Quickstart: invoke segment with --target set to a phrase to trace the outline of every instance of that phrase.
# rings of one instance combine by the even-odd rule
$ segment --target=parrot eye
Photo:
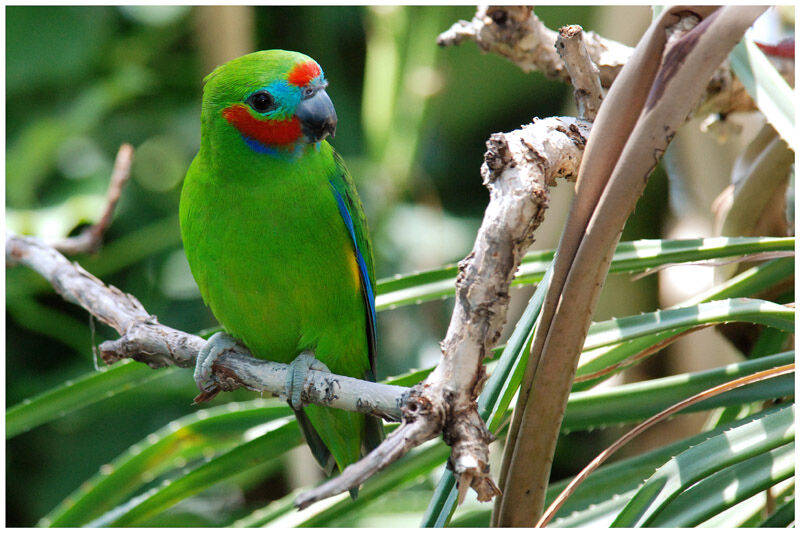
[[[257,112],[262,113],[269,111],[275,107],[274,99],[270,93],[266,91],[258,91],[247,98],[246,103]]]
[[[308,87],[306,88],[304,88],[302,92],[303,96],[307,98],[312,96],[315,92],[314,88]]]

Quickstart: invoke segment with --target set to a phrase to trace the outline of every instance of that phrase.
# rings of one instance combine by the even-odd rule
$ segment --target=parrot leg
[[[298,410],[304,406],[301,397],[303,386],[309,370],[318,370],[328,372],[330,371],[325,364],[315,358],[312,352],[308,351],[303,351],[289,365],[285,385],[285,393],[288,401],[293,409]]]
[[[236,339],[224,332],[217,332],[209,338],[207,342],[200,351],[197,358],[194,373],[194,378],[200,390],[207,392],[213,388],[214,379],[212,376],[212,366],[222,353],[235,347],[237,343]]]

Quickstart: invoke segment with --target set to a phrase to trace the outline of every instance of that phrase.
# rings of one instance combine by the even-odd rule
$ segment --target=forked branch
[[[489,472],[488,445],[493,439],[477,411],[476,401],[485,381],[483,362],[498,339],[506,319],[510,283],[521,260],[533,240],[534,231],[542,221],[549,197],[548,187],[554,185],[556,177],[575,178],[591,124],[572,118],[551,118],[534,122],[514,132],[493,135],[488,142],[481,173],[491,197],[472,251],[459,265],[455,305],[448,331],[442,345],[442,359],[426,380],[414,387],[403,409],[403,423],[380,446],[359,462],[350,466],[338,477],[299,497],[295,503],[302,508],[314,502],[357,486],[375,472],[424,442],[441,434],[452,450],[448,464],[456,474],[461,499],[470,486],[475,490],[480,501],[488,501],[500,493]]]
[[[88,227],[78,235],[65,238],[53,243],[53,247],[66,254],[71,255],[82,253],[92,253],[97,251],[102,244],[103,237],[112,220],[113,214],[123,189],[130,177],[134,151],[130,144],[122,144],[119,149],[114,163],[106,200],[106,207],[98,222]]]

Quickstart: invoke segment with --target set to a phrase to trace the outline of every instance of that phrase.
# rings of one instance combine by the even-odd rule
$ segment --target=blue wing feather
[[[376,322],[375,301],[372,284],[364,257],[358,245],[352,218],[342,196],[338,191],[332,182],[330,182],[331,188],[337,201],[338,208],[347,228],[352,240],[362,283],[370,313],[370,325],[374,335],[374,327]]]

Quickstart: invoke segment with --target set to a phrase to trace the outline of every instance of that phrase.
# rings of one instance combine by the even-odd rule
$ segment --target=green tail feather
[[[385,438],[382,419],[368,415],[365,418],[365,428],[364,449],[363,454],[365,455],[377,447]]]
[[[330,451],[324,443],[318,433],[314,428],[304,410],[293,410],[304,438],[312,452],[313,456],[325,472],[327,477],[331,475],[336,465],[334,458]]]
[[[301,431],[314,457],[329,477],[336,468],[336,460],[330,450],[325,444],[318,432],[314,427],[305,411],[301,410],[294,410]],[[378,446],[384,438],[383,424],[380,418],[365,415],[364,437],[362,443],[362,455],[365,455]],[[349,491],[351,498],[356,499],[358,495],[358,487]]]

